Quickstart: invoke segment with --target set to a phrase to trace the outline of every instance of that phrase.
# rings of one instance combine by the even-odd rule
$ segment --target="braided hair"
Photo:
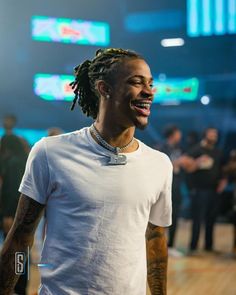
[[[69,85],[71,85],[75,95],[71,108],[73,110],[77,101],[82,110],[82,112],[88,116],[90,116],[94,119],[96,119],[98,113],[99,103],[99,95],[95,88],[95,84],[96,80],[101,79],[108,82],[117,64],[121,63],[125,58],[133,58],[144,59],[135,52],[130,50],[126,50],[118,48],[109,48],[107,49],[101,49],[97,50],[94,59],[85,61],[79,65],[74,68],[75,80]]]

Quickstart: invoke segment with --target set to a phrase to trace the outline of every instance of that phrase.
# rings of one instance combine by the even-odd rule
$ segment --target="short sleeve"
[[[24,174],[19,188],[19,192],[28,196],[38,202],[42,204],[46,204],[47,198],[49,194],[50,190],[50,180],[49,169],[47,160],[45,138],[43,138],[33,146],[28,157]]]
[[[160,226],[166,227],[171,225],[172,221],[172,185],[173,171],[173,167],[171,162],[168,157],[168,161],[166,164],[166,175],[164,185],[162,190],[155,204],[152,205],[149,217],[149,222],[155,225]]]

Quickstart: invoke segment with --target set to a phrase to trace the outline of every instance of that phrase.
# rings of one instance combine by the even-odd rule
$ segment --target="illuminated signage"
[[[187,32],[190,37],[207,36],[215,35],[232,34],[236,34],[236,0],[188,0],[187,5]]]
[[[190,78],[192,79],[181,80],[173,79],[162,81],[154,80],[154,89],[155,93],[154,98],[154,103],[164,102],[179,101],[193,101],[197,99],[199,83],[198,79],[194,78]]]
[[[72,75],[63,75],[41,74],[36,74],[34,78],[34,90],[35,94],[45,100],[53,101],[51,100],[71,101],[73,98],[73,93],[72,89],[69,84],[74,80],[74,76]]]
[[[75,20],[64,18],[55,18],[43,16],[32,16],[32,38],[37,41],[56,42],[68,43],[84,45],[88,45],[105,46],[109,45],[110,41],[110,31],[108,23],[102,22],[89,21],[81,20]]]

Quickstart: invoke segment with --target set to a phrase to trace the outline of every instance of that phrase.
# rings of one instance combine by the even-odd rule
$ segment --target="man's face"
[[[206,135],[205,138],[208,143],[213,145],[216,144],[216,143],[218,139],[218,131],[215,129],[209,129],[206,131]]]
[[[16,123],[15,119],[10,117],[5,117],[3,121],[3,125],[5,129],[9,129],[7,130],[14,128],[14,127]]]
[[[173,135],[173,139],[175,144],[179,144],[181,140],[182,136],[182,134],[180,130],[176,130]]]
[[[131,60],[127,60],[118,65],[117,70],[113,77],[113,81],[111,84],[111,88],[110,99],[107,100],[106,108],[114,122],[120,125],[124,128],[134,126],[141,129],[144,129],[148,123],[148,118],[150,114],[150,107],[153,99],[152,80],[152,76],[149,67],[145,61],[140,59],[133,59]]]

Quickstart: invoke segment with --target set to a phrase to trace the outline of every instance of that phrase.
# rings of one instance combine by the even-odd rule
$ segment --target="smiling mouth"
[[[138,113],[139,115],[148,116],[150,115],[150,111],[151,101],[134,101],[132,102],[131,103],[131,104]]]

